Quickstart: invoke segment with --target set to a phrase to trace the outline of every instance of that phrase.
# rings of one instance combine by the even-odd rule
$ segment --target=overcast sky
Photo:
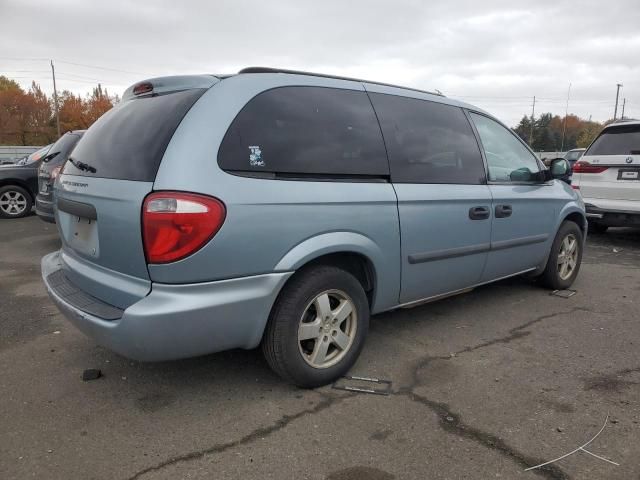
[[[438,89],[449,97],[459,98],[490,111],[513,127],[524,114],[530,115],[533,95],[537,96],[536,112],[564,113],[568,87],[572,83],[568,112],[601,121],[613,117],[616,83],[624,83],[620,98],[627,97],[626,116],[640,117],[640,0],[505,1],[497,0],[393,1],[276,0],[196,1],[111,0],[100,2],[85,0],[0,0],[0,72],[28,87],[33,77],[47,92],[52,90],[48,59],[54,59],[58,76],[58,88],[85,94],[99,80],[110,92],[121,94],[128,85],[149,76],[191,73],[229,73],[250,65],[270,66],[324,72],[388,82],[429,90]]]

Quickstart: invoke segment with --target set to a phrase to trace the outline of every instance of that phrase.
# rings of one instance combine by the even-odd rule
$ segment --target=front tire
[[[33,200],[29,192],[17,185],[7,185],[0,188],[0,218],[20,218],[28,215],[31,211],[33,203]]]
[[[344,375],[356,361],[364,344],[369,324],[369,308],[368,301],[362,286],[354,276],[343,270],[332,266],[319,266],[298,272],[282,290],[271,313],[262,343],[263,353],[271,368],[286,380],[304,388],[313,388],[328,384]]]
[[[559,229],[554,240],[545,270],[540,277],[542,285],[548,288],[556,290],[568,289],[573,283],[578,274],[580,268],[584,245],[582,232],[578,225],[570,221],[565,221]]]

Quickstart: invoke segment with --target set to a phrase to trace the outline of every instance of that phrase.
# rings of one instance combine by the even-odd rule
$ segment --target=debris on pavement
[[[557,296],[563,298],[569,298],[571,297],[577,293],[577,291],[575,290],[565,289],[567,290],[555,290],[549,294],[552,295]]]
[[[84,382],[94,380],[99,378],[103,375],[102,374],[100,369],[87,369],[83,371],[82,379]]]
[[[619,464],[613,461],[586,450],[585,446],[586,447],[590,444],[603,432],[609,421],[609,414],[607,414],[603,425],[596,435],[587,442],[572,451],[552,460],[527,468],[523,471],[528,471],[542,467],[553,463],[563,459],[572,455],[577,452],[581,451],[590,455],[598,459],[606,462],[616,466],[620,466]],[[559,427],[557,431],[562,431]]]
[[[332,386],[333,389],[372,394],[379,395],[390,395],[392,387],[392,381],[367,377],[353,376],[347,375],[335,382]],[[372,383],[380,385],[384,385],[384,388],[374,388],[358,386],[357,387],[357,382]],[[341,383],[341,380],[356,382],[356,385]]]

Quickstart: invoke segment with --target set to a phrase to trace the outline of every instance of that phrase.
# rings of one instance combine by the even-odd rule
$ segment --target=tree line
[[[529,144],[534,151],[567,151],[574,148],[586,148],[593,140],[607,122],[603,124],[597,122],[581,119],[575,115],[569,115],[565,118],[545,112],[532,122],[531,117],[524,116],[514,130],[521,138]]]
[[[30,88],[26,91],[16,82],[4,76],[0,76],[0,145],[44,145],[54,142],[58,137],[57,130],[54,99],[44,93],[37,83],[33,81]],[[86,129],[103,114],[110,109],[119,101],[119,97],[109,95],[107,90],[98,85],[92,92],[83,98],[67,90],[62,91],[58,96],[58,102],[60,129],[61,134],[71,130]]]

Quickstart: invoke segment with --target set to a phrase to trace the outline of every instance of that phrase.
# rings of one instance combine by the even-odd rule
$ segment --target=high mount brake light
[[[574,164],[573,169],[573,173],[601,173],[607,170],[609,168],[606,166],[593,165],[586,161],[579,161]]]
[[[140,95],[146,93],[152,92],[153,90],[153,86],[151,83],[147,82],[136,84],[133,89],[133,94],[136,95]]]
[[[142,219],[143,241],[146,259],[148,263],[158,264],[174,262],[193,254],[205,245],[220,229],[225,219],[226,209],[223,203],[216,198],[202,195],[180,192],[154,192],[147,196],[143,205]]]

